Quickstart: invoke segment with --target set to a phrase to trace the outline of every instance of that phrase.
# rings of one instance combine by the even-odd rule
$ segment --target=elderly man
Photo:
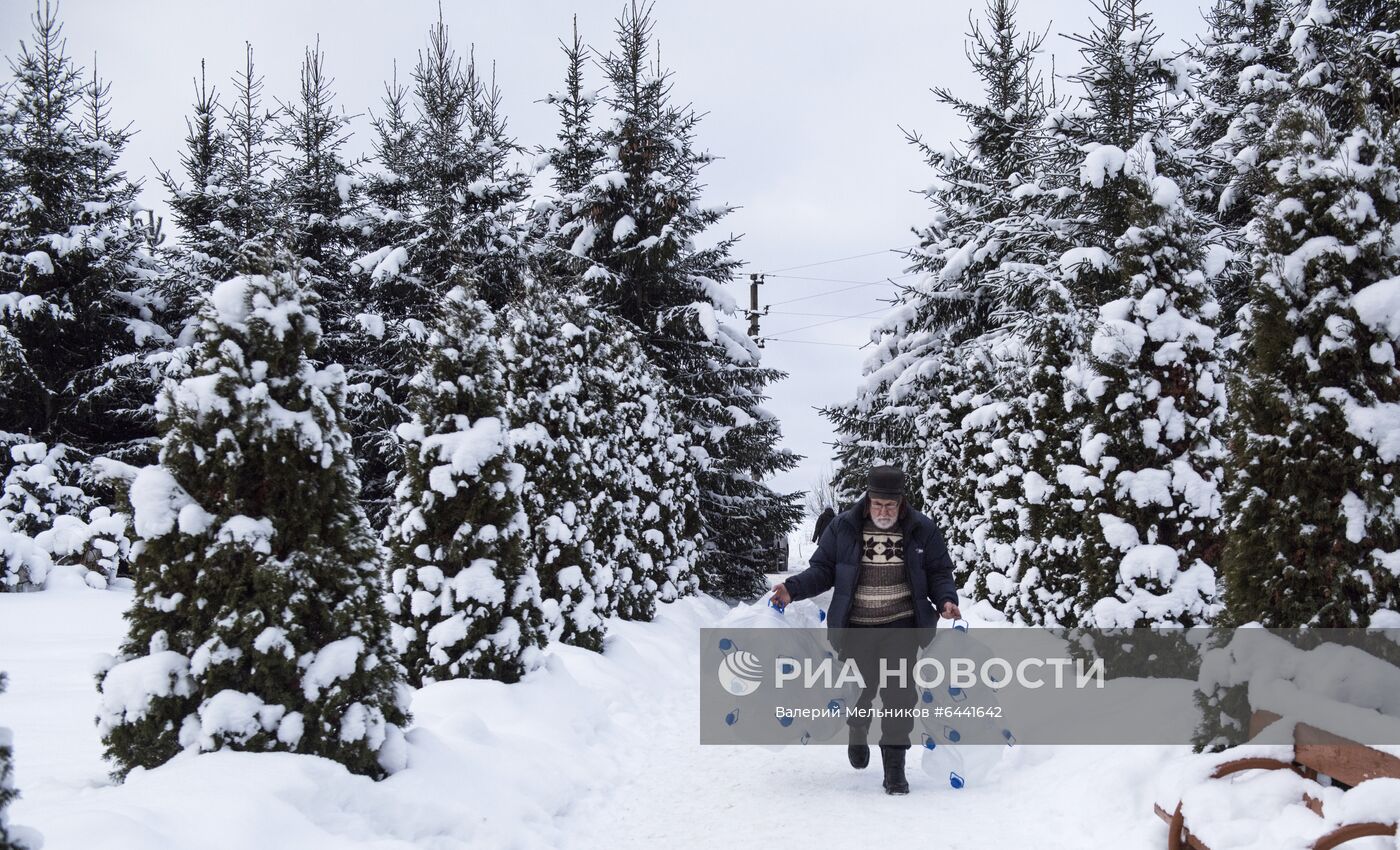
[[[856,707],[868,712],[878,689],[885,710],[912,709],[918,696],[911,684],[892,677],[881,686],[878,663],[879,657],[914,657],[923,641],[915,630],[936,629],[938,615],[950,619],[961,617],[951,562],[940,530],[931,518],[909,507],[904,497],[904,472],[896,466],[876,466],[868,472],[866,495],[850,509],[836,516],[822,534],[808,569],[773,586],[773,600],[781,606],[834,589],[827,622],[829,628],[849,630],[838,647],[843,658],[854,658],[866,686]],[[882,718],[880,744],[884,773],[883,789],[890,794],[908,794],[904,765],[914,721],[908,715]],[[869,715],[859,711],[849,716],[848,756],[852,766],[860,770],[869,764]]]

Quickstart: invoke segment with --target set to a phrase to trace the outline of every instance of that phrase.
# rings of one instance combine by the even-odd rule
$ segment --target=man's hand
[[[772,587],[772,601],[780,606],[785,607],[793,601],[784,583],[778,583]]]
[[[959,607],[951,601],[944,602],[944,605],[941,614],[942,618],[947,619],[958,619],[962,617]]]

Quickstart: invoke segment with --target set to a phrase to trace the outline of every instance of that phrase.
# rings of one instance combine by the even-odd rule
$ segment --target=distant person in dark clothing
[[[820,540],[821,535],[827,526],[836,515],[836,513],[833,507],[826,507],[818,517],[816,521],[812,542],[816,542]]]

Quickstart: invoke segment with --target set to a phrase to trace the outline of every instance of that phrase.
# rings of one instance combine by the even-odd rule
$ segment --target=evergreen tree
[[[763,409],[763,387],[784,375],[761,364],[760,351],[749,339],[722,321],[715,311],[733,314],[737,307],[721,287],[732,279],[737,262],[729,255],[736,238],[730,236],[705,249],[696,248],[694,238],[721,220],[730,208],[700,206],[700,171],[714,156],[695,150],[694,134],[701,116],[671,103],[669,73],[652,64],[650,8],[631,5],[617,22],[618,49],[601,60],[610,88],[611,120],[598,136],[596,148],[604,152],[590,181],[572,198],[557,223],[561,233],[576,233],[569,250],[578,259],[573,266],[597,306],[630,322],[675,395],[678,412],[703,464],[699,475],[704,543],[698,569],[703,588],[727,596],[752,596],[762,591],[783,539],[802,513],[795,494],[776,495],[763,482],[770,474],[792,468],[799,458],[775,446],[781,432],[776,418]]]
[[[1039,197],[1045,145],[1040,128],[1047,108],[1034,61],[1044,38],[1019,32],[1014,1],[990,0],[983,23],[969,20],[967,56],[983,87],[983,100],[967,100],[944,88],[934,88],[935,98],[965,119],[970,133],[961,147],[938,148],[905,131],[936,177],[925,193],[935,212],[930,224],[914,230],[919,239],[910,269],[920,279],[902,293],[899,306],[873,331],[880,339],[855,405],[833,418],[851,451],[841,470],[848,497],[863,491],[863,472],[880,457],[901,465],[920,486],[910,502],[939,519],[956,569],[969,570],[985,591],[987,573],[1009,571],[1018,530],[1015,516],[1003,516],[1021,501],[993,491],[996,487],[1019,489],[1020,466],[1002,420],[1020,400],[1000,395],[1006,377],[999,362],[1022,330],[1033,288],[1029,271],[1046,261],[1045,240],[1027,237],[1044,211],[1032,207]]]
[[[93,586],[103,588],[129,563],[128,516],[116,512],[79,486],[68,482],[79,480],[85,458],[68,446],[61,445],[50,448],[44,444],[17,442],[4,448],[11,465],[0,490],[0,525],[12,539],[15,584],[9,589],[24,590],[43,588],[43,574],[52,563],[80,565],[90,570],[85,579]]]
[[[997,415],[992,464],[988,464],[986,497],[995,508],[984,541],[985,558],[975,570],[975,590],[1014,622],[1050,626],[1071,626],[1079,620],[1075,604],[1081,589],[1081,516],[1087,501],[1073,492],[1078,478],[1063,473],[1080,460],[1078,426],[1082,416],[1083,397],[1073,380],[1086,347],[1084,321],[1067,287],[1059,280],[1058,269],[1040,267],[1029,270],[1038,280],[1034,314],[1025,320],[1021,346],[1010,344],[998,362],[1001,381],[996,397],[1007,407]]]
[[[1137,173],[1139,210],[1116,244],[1115,267],[1126,283],[1126,295],[1101,307],[1092,342],[1091,377],[1086,393],[1090,412],[1079,451],[1095,483],[1084,515],[1087,525],[1080,615],[1099,627],[1144,627],[1161,624],[1192,626],[1210,622],[1216,610],[1216,584],[1225,403],[1220,340],[1213,325],[1220,312],[1205,274],[1196,226],[1184,208],[1176,182],[1155,174],[1150,146],[1142,144],[1130,152],[1126,168]]]
[[[367,505],[377,520],[387,511],[389,473],[400,466],[391,430],[406,416],[407,383],[416,369],[426,323],[448,289],[446,281],[471,278],[478,296],[496,310],[520,296],[528,256],[521,212],[530,178],[510,162],[522,150],[508,135],[498,86],[480,79],[473,56],[464,64],[450,42],[446,25],[440,20],[430,29],[428,43],[413,71],[413,93],[420,115],[412,121],[407,115],[409,92],[395,82],[387,86],[383,115],[376,117],[376,172],[365,181],[369,205],[361,242],[362,256],[350,265],[352,274],[370,276],[362,310],[356,317],[366,338],[359,352],[351,355],[355,382],[367,387],[366,406],[356,423],[355,436],[363,451],[368,482]]]
[[[523,440],[516,450],[527,471],[526,498],[546,601],[562,607],[562,640],[600,650],[603,620],[615,615],[628,619],[651,620],[657,601],[670,601],[696,590],[695,564],[699,518],[695,460],[669,406],[665,384],[624,322],[589,305],[585,297],[549,288],[541,282],[525,305],[508,313],[508,336],[503,347],[512,390],[511,416]]]
[[[1260,147],[1269,189],[1250,228],[1254,273],[1244,337],[1242,370],[1231,383],[1231,465],[1225,507],[1230,520],[1224,554],[1226,618],[1231,625],[1257,621],[1268,626],[1363,627],[1377,611],[1398,609],[1396,555],[1400,550],[1400,519],[1394,497],[1397,451],[1395,439],[1400,382],[1396,366],[1396,237],[1400,211],[1397,67],[1400,63],[1393,34],[1400,26],[1400,13],[1390,3],[1340,2],[1297,10],[1289,43],[1297,67],[1290,81],[1295,96],[1279,113]]]
[[[586,338],[599,332],[591,325],[587,303],[540,288],[530,300],[505,312],[501,347],[508,383],[507,418],[516,425],[516,459],[526,471],[523,496],[541,588],[551,626],[551,638],[601,652],[606,619],[617,612],[612,590],[616,580],[615,541],[625,528],[604,529],[593,499],[605,483],[593,457],[605,438],[595,398],[595,376],[610,365],[590,359],[596,344]]]
[[[274,183],[278,212],[285,222],[282,229],[288,233],[289,248],[311,275],[311,286],[318,296],[322,322],[336,330],[327,336],[322,355],[328,362],[343,362],[340,349],[354,316],[348,293],[349,263],[354,259],[355,241],[361,221],[362,194],[341,151],[349,139],[349,116],[335,110],[333,82],[324,69],[325,56],[317,46],[306,50],[302,67],[298,99],[279,107],[275,138],[282,150]]]
[[[315,754],[339,761],[353,772],[379,778],[403,765],[406,701],[390,639],[377,547],[358,503],[358,483],[343,426],[344,380],[340,366],[316,369],[311,361],[320,333],[312,293],[302,288],[286,256],[264,259],[244,254],[251,270],[214,287],[201,311],[200,335],[178,382],[170,382],[157,404],[163,435],[159,464],[141,469],[131,486],[135,528],[143,543],[135,560],[136,600],[127,614],[128,634],[116,662],[99,675],[99,729],[117,775],[161,764],[180,752],[228,749]]]
[[[467,65],[468,114],[471,120],[470,155],[465,193],[459,192],[455,198],[461,205],[461,230],[467,267],[478,282],[478,290],[483,300],[496,310],[523,297],[526,265],[530,253],[522,221],[525,204],[531,181],[531,174],[513,164],[512,159],[524,154],[524,149],[510,136],[502,106],[502,93],[496,82],[494,64],[489,82],[480,78],[473,58]]]
[[[399,426],[404,462],[386,532],[397,642],[413,684],[453,678],[491,678],[512,683],[537,664],[546,634],[539,579],[532,561],[530,530],[522,500],[526,471],[514,456],[506,403],[506,377],[495,337],[495,318],[488,307],[457,286],[447,293],[440,315],[424,342],[424,364],[410,385],[411,421]]]
[[[383,114],[372,117],[375,133],[373,169],[364,175],[366,243],[379,248],[373,255],[357,259],[349,268],[352,275],[369,273],[369,280],[352,288],[347,313],[353,309],[358,331],[344,340],[347,375],[354,402],[350,430],[363,476],[362,502],[376,526],[387,515],[392,499],[392,471],[402,466],[395,426],[409,418],[406,405],[406,383],[415,368],[415,348],[424,332],[421,319],[410,321],[412,316],[423,316],[429,305],[428,290],[402,267],[408,255],[404,247],[413,238],[415,159],[418,129],[409,115],[409,90],[398,83],[396,70],[394,79],[384,87]],[[388,251],[377,247],[382,244],[392,245]]]
[[[222,211],[227,193],[222,184],[224,163],[229,159],[231,142],[220,122],[221,108],[216,90],[206,83],[205,64],[201,59],[201,71],[197,86],[192,116],[186,118],[187,133],[180,159],[185,183],[167,170],[160,172],[160,179],[169,196],[169,204],[180,232],[179,249],[173,264],[179,267],[188,289],[183,300],[185,306],[193,304],[217,282],[232,277],[235,257],[225,237],[222,222]]]
[[[224,108],[227,142],[223,150],[224,158],[218,167],[218,183],[223,201],[219,208],[219,218],[208,227],[221,235],[219,254],[229,258],[233,271],[240,271],[246,264],[240,260],[246,255],[255,258],[266,249],[286,240],[288,235],[279,229],[279,199],[273,185],[279,110],[268,111],[263,104],[263,78],[255,71],[252,43],[245,43],[245,66],[233,79],[234,103]]]
[[[553,169],[553,189],[563,198],[581,191],[593,177],[595,167],[602,156],[592,118],[594,107],[597,101],[597,93],[585,87],[584,68],[590,54],[580,39],[576,15],[573,20],[572,41],[568,44],[560,43],[567,61],[564,92],[548,96],[548,102],[556,106],[560,121],[556,147],[548,152]],[[567,232],[559,234],[571,239]]]
[[[1207,219],[1217,220],[1221,231],[1208,262],[1215,265],[1217,297],[1221,305],[1219,324],[1222,333],[1233,334],[1238,330],[1237,313],[1246,303],[1251,271],[1244,230],[1254,214],[1254,201],[1265,193],[1265,165],[1260,159],[1260,143],[1281,105],[1290,95],[1289,72],[1293,65],[1286,41],[1290,30],[1286,0],[1218,0],[1206,16],[1207,32],[1191,50],[1201,67],[1200,80],[1194,91],[1193,113],[1184,138],[1200,155],[1194,180],[1183,187],[1188,206]]]
[[[15,826],[10,823],[8,810],[9,806],[19,795],[15,784],[12,746],[13,742],[12,733],[8,728],[0,727],[0,848],[7,850],[23,850],[40,847],[42,842],[34,831]],[[6,675],[0,671],[0,695],[6,690]]]
[[[833,446],[834,467],[832,481],[840,508],[850,507],[865,493],[868,470],[877,465],[895,465],[903,468],[909,481],[922,481],[922,445],[917,435],[915,418],[928,399],[914,396],[908,379],[910,366],[920,353],[908,351],[906,333],[912,315],[907,306],[899,306],[871,330],[876,349],[863,363],[863,378],[853,399],[821,408],[819,412],[832,423],[837,436]],[[906,490],[910,505],[921,510],[925,507],[923,487]]]
[[[5,128],[0,134],[0,275],[0,432],[23,435],[50,445],[69,444],[84,452],[138,457],[147,449],[152,426],[149,406],[134,402],[152,393],[155,382],[142,357],[168,339],[157,317],[158,299],[150,284],[154,273],[141,228],[134,223],[136,189],[115,166],[130,133],[109,120],[108,86],[95,75],[85,87],[81,72],[66,54],[59,21],[47,2],[33,15],[33,39],[10,64],[14,79],[4,91]]]
[[[1085,65],[1071,78],[1083,88],[1077,108],[1053,115],[1061,184],[1075,190],[1065,209],[1067,248],[1059,261],[1061,277],[1079,315],[1091,320],[1091,351],[1072,354],[1065,375],[1081,404],[1057,425],[1082,427],[1076,457],[1054,471],[1072,498],[1067,505],[1079,514],[1080,527],[1069,536],[1080,559],[1079,587],[1064,619],[1065,624],[1133,625],[1201,622],[1213,613],[1216,532],[1222,404],[1219,335],[1213,325],[1220,312],[1203,268],[1202,224],[1181,206],[1181,185],[1191,185],[1197,162],[1175,143],[1185,93],[1190,92],[1189,66],[1161,52],[1153,19],[1133,0],[1099,2],[1089,34],[1073,36]]]
[[[602,501],[604,520],[600,527],[611,531],[618,563],[614,593],[619,617],[632,620],[652,620],[658,602],[668,602],[699,591],[698,560],[701,530],[699,464],[662,374],[648,359],[643,346],[623,322],[603,313],[596,313],[594,325],[599,331],[588,339],[595,344],[595,362],[619,365],[600,370],[598,402],[601,434],[608,435],[594,459],[605,483],[594,502]]]
[[[508,136],[499,87],[481,80],[473,55],[464,64],[450,42],[446,25],[440,20],[430,29],[428,43],[413,71],[414,91],[420,114],[409,137],[402,129],[404,92],[392,86],[380,138],[381,165],[400,182],[413,215],[406,234],[392,227],[387,235],[402,237],[386,241],[377,233],[371,232],[373,252],[359,262],[362,271],[372,272],[376,278],[407,278],[379,302],[399,315],[416,315],[418,306],[435,304],[441,295],[436,283],[464,273],[480,281],[480,294],[495,309],[518,296],[526,249],[514,223],[528,187],[529,175],[509,166],[510,158],[521,150]],[[390,207],[379,218],[392,217],[397,208]],[[402,151],[400,145],[411,139],[411,148]]]
[[[530,208],[527,224],[533,263],[549,276],[567,279],[578,265],[578,259],[573,249],[575,241],[584,229],[585,221],[581,215],[585,189],[594,175],[603,152],[599,149],[599,135],[593,124],[593,114],[598,92],[585,88],[584,74],[589,52],[580,39],[575,15],[572,42],[560,44],[567,60],[564,91],[547,95],[546,101],[555,106],[559,116],[559,128],[553,148],[540,147],[539,152],[552,165],[551,180],[554,196],[537,198]]]

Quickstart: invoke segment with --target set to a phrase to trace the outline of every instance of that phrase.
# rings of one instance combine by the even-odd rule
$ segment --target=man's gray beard
[[[894,526],[897,518],[891,517],[872,517],[872,519],[877,528],[881,530],[888,530]]]

